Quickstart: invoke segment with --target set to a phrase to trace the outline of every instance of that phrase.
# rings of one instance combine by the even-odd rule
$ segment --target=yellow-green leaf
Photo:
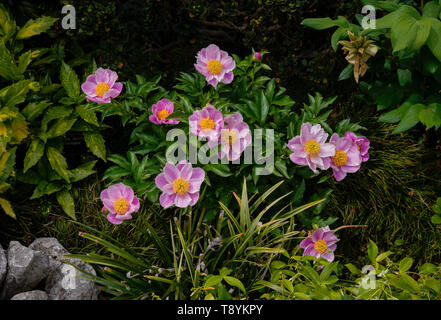
[[[15,21],[12,16],[6,8],[0,2],[0,39],[4,41],[5,42],[10,38],[12,37],[16,30],[16,25]]]
[[[32,19],[26,22],[26,24],[21,28],[17,34],[17,39],[22,39],[31,37],[35,35],[37,35],[46,31],[54,24],[54,22],[58,20],[57,18],[47,17],[48,16],[43,16],[41,17],[36,19]]]
[[[59,150],[53,147],[49,147],[47,150],[46,154],[50,164],[53,169],[65,180],[69,183],[69,173],[67,169],[68,168],[66,160]]]
[[[61,206],[66,214],[73,219],[76,220],[75,213],[75,208],[74,201],[70,193],[65,189],[63,189],[63,190],[57,193],[56,196],[58,202]]]
[[[78,77],[75,72],[69,65],[64,62],[62,62],[61,73],[60,71],[61,83],[66,91],[66,92],[70,98],[75,98],[79,96],[80,94],[80,86]]]
[[[0,199],[0,205],[7,215],[15,219],[16,217],[16,216],[10,203],[10,202],[5,199],[1,198]]]
[[[87,146],[91,151],[93,154],[105,161],[106,161],[106,152],[105,143],[104,139],[101,134],[93,132],[83,132],[83,135]]]
[[[32,167],[37,164],[41,157],[43,156],[44,152],[44,144],[38,139],[34,139],[31,143],[25,157],[24,162],[24,166],[23,173],[24,173]]]

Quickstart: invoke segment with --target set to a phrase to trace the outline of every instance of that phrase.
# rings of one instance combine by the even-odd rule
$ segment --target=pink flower
[[[330,262],[334,261],[334,252],[337,246],[336,244],[339,240],[333,231],[329,229],[329,226],[325,226],[327,227],[320,228],[314,231],[311,236],[301,241],[300,248],[304,249],[303,256],[312,256],[316,258],[323,258]]]
[[[253,56],[254,59],[260,61],[261,60],[261,56],[260,52],[255,52]]]
[[[365,162],[369,160],[369,153],[368,153],[370,146],[370,142],[368,138],[361,136],[357,136],[352,132],[349,131],[345,133],[344,138],[350,139],[351,141],[356,143],[361,156],[362,162]]]
[[[195,205],[199,198],[199,193],[201,185],[205,177],[205,173],[203,169],[199,168],[193,168],[191,163],[184,160],[175,165],[169,162],[164,167],[163,172],[156,177],[155,182],[157,187],[163,192],[159,198],[161,206],[166,209],[174,205],[181,208]]]
[[[100,197],[104,205],[102,211],[105,212],[105,209],[110,212],[107,216],[108,221],[113,224],[117,225],[121,224],[124,220],[128,220],[132,219],[131,213],[139,211],[140,204],[138,198],[134,194],[134,192],[132,188],[122,183],[118,183],[109,187],[101,192]]]
[[[116,81],[118,77],[117,73],[109,69],[98,68],[94,74],[88,76],[86,80],[81,86],[82,90],[86,95],[86,99],[92,101],[102,104],[106,104],[111,102],[111,98],[116,98],[121,92],[123,86],[122,83]]]
[[[336,150],[335,155],[329,159],[331,159],[331,167],[333,171],[333,175],[337,181],[341,181],[346,177],[347,173],[354,173],[359,170],[362,161],[360,153],[357,144],[349,139],[345,138],[340,138],[336,132],[331,136],[330,143],[334,145]]]
[[[313,126],[309,123],[304,123],[301,127],[301,134],[291,139],[288,143],[288,148],[293,152],[290,156],[291,161],[299,165],[308,165],[314,173],[318,173],[317,169],[326,170],[330,167],[331,160],[329,157],[335,156],[335,146],[329,143],[325,143],[328,135],[319,124]]]
[[[198,62],[194,65],[197,71],[201,73],[205,77],[207,82],[215,88],[217,87],[218,81],[227,84],[232,82],[234,78],[233,70],[236,66],[235,62],[232,57],[229,56],[227,52],[220,50],[219,47],[211,43],[207,48],[204,48],[199,51],[196,57]]]
[[[178,124],[179,122],[178,120],[172,119],[166,119],[173,113],[174,109],[174,103],[167,99],[162,99],[152,106],[152,110],[153,114],[149,116],[149,119],[152,123],[157,124]]]
[[[212,106],[213,105],[208,104],[204,109],[195,111],[192,115],[188,118],[190,126],[190,132],[197,136],[206,137],[209,141],[213,141],[217,140],[224,125],[224,121],[222,113]]]
[[[240,113],[237,112],[232,115],[227,117],[224,119],[227,124],[222,131],[219,139],[221,146],[221,150],[219,153],[219,158],[224,158],[222,157],[227,156],[229,161],[234,161],[240,158],[241,155],[245,148],[251,144],[251,135],[249,127],[247,123],[243,122],[243,119]]]

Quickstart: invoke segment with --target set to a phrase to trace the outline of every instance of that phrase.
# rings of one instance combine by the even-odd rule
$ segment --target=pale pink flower
[[[192,115],[188,118],[190,127],[190,132],[195,135],[207,138],[209,142],[210,141],[217,141],[217,140],[224,125],[224,121],[222,113],[214,107],[212,105],[208,104],[204,109],[195,111]]]
[[[159,198],[161,206],[166,209],[174,205],[177,207],[183,208],[195,205],[199,198],[199,193],[201,185],[205,178],[205,173],[203,169],[199,168],[193,168],[191,163],[184,160],[175,165],[169,162],[165,166],[162,173],[157,176],[155,180],[156,186],[163,192]]]
[[[219,154],[219,158],[227,157],[229,161],[234,161],[240,158],[242,153],[251,143],[251,133],[248,124],[244,122],[241,114],[237,112],[232,115],[224,118],[226,124],[223,130],[222,128],[221,134],[219,140],[221,147]]]
[[[333,230],[330,230],[329,226],[325,226],[327,227],[320,228],[314,231],[311,236],[301,241],[300,248],[304,249],[303,256],[312,256],[316,258],[323,258],[330,262],[334,261],[334,252],[337,246],[336,244],[339,240],[336,236]]]
[[[288,148],[293,152],[290,156],[291,161],[299,165],[308,165],[314,173],[318,173],[317,167],[322,170],[327,170],[330,166],[331,161],[329,157],[335,156],[335,146],[326,142],[328,135],[319,124],[312,126],[311,123],[304,123],[301,127],[301,131],[300,136],[293,137],[288,143]]]
[[[347,173],[354,173],[359,170],[362,161],[360,153],[357,144],[349,139],[345,138],[340,138],[336,132],[331,136],[330,143],[335,146],[335,155],[329,159],[331,160],[331,167],[333,171],[333,175],[336,180],[339,181],[343,180],[346,177]]]
[[[216,88],[218,83],[221,82],[227,84],[231,83],[233,81],[234,77],[233,71],[236,66],[235,62],[232,57],[229,56],[227,52],[219,49],[219,47],[211,43],[207,48],[204,48],[199,51],[196,57],[198,61],[194,65],[197,71],[201,73],[205,77],[207,82],[215,88]]]
[[[153,114],[149,116],[149,119],[152,123],[157,124],[178,124],[179,122],[178,120],[172,119],[168,119],[168,117],[172,114],[174,110],[174,106],[173,102],[165,98],[160,100],[157,103],[152,106],[152,112]]]
[[[134,194],[134,192],[132,188],[122,183],[120,183],[110,186],[101,192],[100,197],[104,205],[102,210],[104,213],[106,209],[109,213],[107,216],[108,221],[115,225],[121,224],[124,220],[128,220],[132,219],[131,213],[139,211],[140,204],[138,198]]]
[[[85,82],[81,86],[82,90],[86,95],[86,100],[90,100],[100,104],[106,104],[111,102],[111,98],[115,98],[120,95],[123,85],[121,82],[115,82],[118,78],[117,73],[109,69],[98,68],[94,74],[88,76]]]

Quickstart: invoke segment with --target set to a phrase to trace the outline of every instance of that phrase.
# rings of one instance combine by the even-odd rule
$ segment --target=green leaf
[[[435,57],[441,62],[441,46],[439,45],[441,42],[441,21],[432,18],[431,23],[431,28],[429,36],[427,40],[427,45]]]
[[[52,104],[52,103],[47,100],[43,100],[43,101],[29,103],[21,112],[26,118],[29,122],[33,120],[41,114],[46,108]]]
[[[441,126],[441,104],[435,103],[434,103],[421,110],[418,115],[419,120],[429,129],[433,127],[437,129]]]
[[[58,20],[57,18],[47,17],[48,16],[43,16],[41,17],[36,19],[32,19],[28,21],[27,22],[19,31],[17,34],[17,39],[22,39],[32,37],[32,36],[37,35],[46,31],[54,24],[54,22]]]
[[[207,276],[205,283],[205,287],[213,287],[219,284],[223,279],[223,277],[219,275],[210,275],[209,277]]]
[[[413,263],[413,259],[409,257],[404,257],[399,263],[399,269],[400,273],[404,273],[410,269]]]
[[[348,64],[342,71],[339,76],[338,79],[338,81],[342,81],[347,79],[351,77],[353,75],[354,65],[352,64]]]
[[[59,119],[54,123],[44,136],[46,138],[44,139],[49,139],[64,135],[65,133],[69,131],[77,120],[77,118],[72,116],[72,117],[65,118]]]
[[[80,105],[76,107],[76,110],[82,119],[88,123],[92,124],[96,126],[99,126],[99,124],[95,111],[90,109],[89,105]]]
[[[56,196],[58,202],[61,206],[62,207],[64,212],[71,218],[75,220],[76,220],[75,213],[75,208],[74,201],[70,193],[65,189],[63,189],[63,190],[57,193]]]
[[[262,90],[260,99],[261,103],[260,112],[260,122],[263,124],[265,121],[269,111],[269,104],[264,92]]]
[[[441,9],[441,6],[435,1],[431,1],[427,3],[426,3],[423,10],[423,17],[430,17],[437,18],[440,13]]]
[[[400,122],[392,133],[397,134],[405,131],[415,126],[419,121],[419,115],[420,111],[424,109],[426,107],[422,104],[416,104],[412,106],[408,109],[408,110],[403,116]]]
[[[93,170],[93,169],[97,161],[95,160],[96,161],[91,161],[83,164],[74,169],[71,170],[70,173],[71,182],[76,182],[84,179],[92,174],[93,174],[97,171]]]
[[[67,169],[68,168],[66,160],[62,154],[61,155],[60,151],[53,147],[48,147],[46,154],[48,159],[51,166],[65,181],[69,183],[69,173]]]
[[[19,74],[23,74],[27,68],[27,67],[30,63],[32,59],[32,51],[30,50],[20,55],[18,65],[18,72]]]
[[[418,269],[420,273],[425,274],[429,274],[438,272],[437,271],[437,266],[431,263],[426,263],[419,267]]]
[[[370,261],[374,263],[376,260],[378,253],[378,248],[376,244],[371,240],[370,241],[369,239],[370,243],[368,247],[368,256]]]
[[[245,294],[246,294],[246,290],[243,284],[239,279],[229,276],[225,276],[223,279],[230,285],[238,288]]]
[[[42,180],[40,180],[37,185],[37,186],[34,190],[32,195],[30,199],[36,199],[41,197],[45,195],[49,195],[59,191],[64,188],[64,182],[58,181],[53,182],[49,182]]]
[[[16,30],[16,23],[9,11],[4,7],[2,3],[0,3],[0,40],[2,40],[6,43],[14,34]]]
[[[399,277],[391,281],[391,284],[396,287],[403,290],[414,293],[419,293],[420,290],[417,282],[407,274],[401,274]]]
[[[5,200],[7,199],[0,198],[0,206],[4,211],[7,215],[15,219],[16,217],[16,216],[12,207],[9,201]]]
[[[301,23],[302,25],[318,30],[322,30],[341,25],[340,24],[339,21],[335,20],[330,19],[332,18],[327,17],[325,18],[312,18],[304,19]]]
[[[208,164],[204,166],[204,170],[207,172],[208,171],[210,171],[214,173],[219,176],[224,177],[228,177],[232,175],[228,166],[229,165],[223,164]]]
[[[41,140],[37,139],[36,139],[31,142],[31,143],[24,159],[24,166],[23,173],[25,173],[32,167],[38,163],[38,162],[44,154],[45,145],[43,144]]]
[[[60,73],[61,83],[66,91],[67,95],[71,98],[75,98],[79,97],[80,93],[80,85],[78,77],[75,72],[69,65],[64,62],[62,62],[61,71]]]
[[[94,155],[105,161],[106,161],[106,152],[105,143],[104,139],[100,133],[92,132],[84,132],[83,135],[87,146],[91,151]]]
[[[431,218],[431,222],[434,224],[441,224],[441,215],[433,215]]]
[[[347,36],[347,32],[346,28],[344,28],[340,27],[334,32],[331,38],[331,45],[334,51],[337,51],[338,47],[338,41],[345,39]]]
[[[406,69],[407,70],[399,69],[398,68],[397,72],[399,83],[402,87],[403,87],[412,81],[412,74],[410,70]]]
[[[360,270],[354,265],[350,263],[346,264],[345,265],[349,270],[352,274],[356,275],[360,274]]]

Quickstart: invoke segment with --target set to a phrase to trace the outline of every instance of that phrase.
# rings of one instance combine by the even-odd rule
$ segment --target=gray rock
[[[48,300],[48,296],[45,291],[35,290],[33,291],[31,291],[20,293],[12,297],[11,300]]]
[[[69,253],[55,238],[38,238],[29,247],[42,252],[49,256],[51,272],[46,280],[46,291],[50,300],[96,300],[98,295],[98,287],[94,282],[84,278],[88,276],[69,264],[63,263],[64,260],[91,274],[96,275],[95,270],[89,265],[78,259],[65,258],[64,255]]]
[[[10,298],[18,293],[28,291],[35,289],[38,284],[48,276],[49,266],[49,258],[44,253],[27,248],[16,241],[12,241],[7,252],[8,265],[6,278],[2,294],[3,298],[9,299]]]
[[[7,270],[7,261],[5,253],[1,245],[0,246],[0,288],[6,276]]]

